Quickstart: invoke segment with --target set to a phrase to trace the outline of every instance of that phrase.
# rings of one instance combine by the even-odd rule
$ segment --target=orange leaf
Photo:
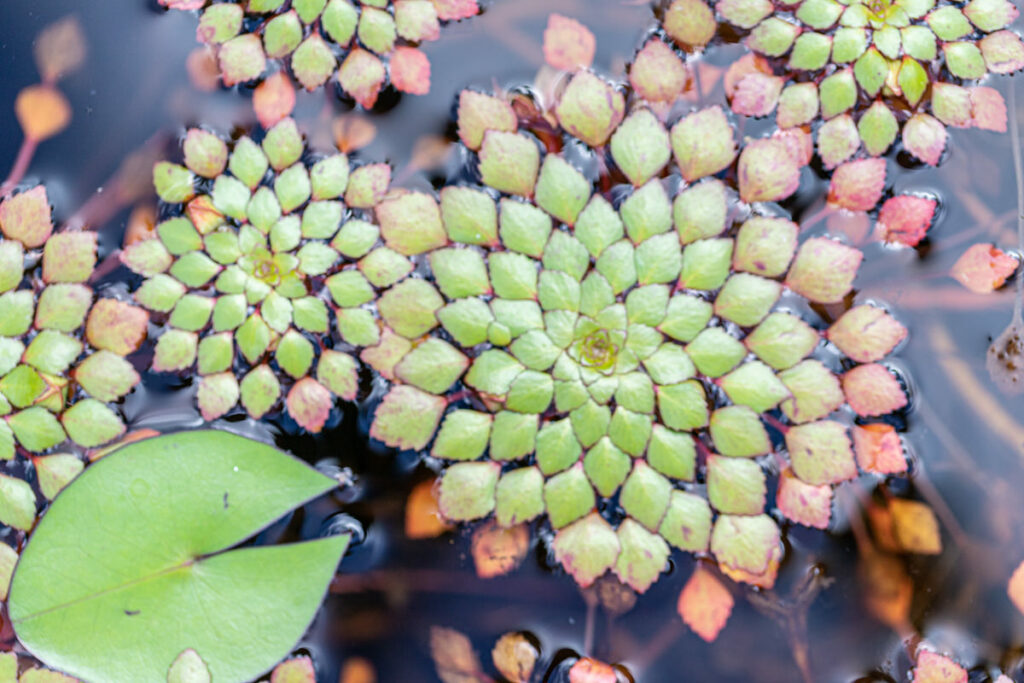
[[[913,584],[900,559],[890,555],[870,551],[862,554],[859,572],[864,591],[867,609],[874,617],[899,633],[905,632],[909,627],[909,615],[913,594]]]
[[[968,675],[965,670],[948,657],[926,650],[921,650],[918,656],[914,674],[913,683],[967,683]]]
[[[363,148],[373,142],[377,132],[375,125],[362,115],[353,113],[335,118],[333,125],[335,144],[341,152],[348,153]]]
[[[64,130],[70,122],[72,114],[70,106],[63,94],[54,87],[47,85],[33,85],[20,90],[15,102],[15,113],[26,138],[35,142],[40,142]]]
[[[473,534],[471,548],[477,574],[481,578],[491,578],[512,572],[523,561],[529,549],[529,532],[525,524],[507,528],[501,527],[493,520],[476,529]]]
[[[287,74],[283,70],[278,72],[266,78],[255,90],[253,94],[253,107],[262,127],[268,129],[281,120],[289,116],[293,111],[296,100],[295,90]]]
[[[734,603],[731,593],[711,572],[698,565],[679,596],[677,610],[684,622],[698,635],[707,642],[713,642],[728,620]]]
[[[569,672],[569,683],[616,683],[618,680],[614,669],[607,664],[590,658],[585,657],[578,660],[571,668]]]
[[[124,235],[123,246],[127,247],[133,244],[148,239],[157,237],[155,228],[157,220],[157,208],[151,204],[140,204],[133,209],[128,219]]]
[[[969,290],[982,294],[991,292],[1001,287],[1018,266],[1018,260],[989,243],[973,244],[956,262],[951,269],[951,275]]]
[[[1024,612],[1024,562],[1021,562],[1011,576],[1009,581],[1007,590],[1010,598],[1019,611]]]
[[[907,469],[907,464],[903,454],[903,448],[899,436],[891,425],[884,423],[872,423],[863,425],[855,425],[852,429],[854,448],[858,464],[863,471],[884,474],[903,472]]]
[[[339,679],[339,683],[377,683],[377,678],[375,670],[371,662],[363,657],[350,657],[344,662]]]
[[[416,485],[409,494],[406,504],[405,515],[405,534],[408,539],[421,539],[437,537],[450,528],[442,519],[439,512],[436,494],[436,479],[431,478]]]
[[[890,509],[893,520],[893,530],[896,540],[904,551],[921,554],[939,554],[942,550],[941,536],[938,522],[933,511],[927,504],[917,501],[894,499],[890,503]]]
[[[86,46],[85,39],[78,21],[74,16],[68,16],[46,27],[37,37],[34,47],[34,54],[38,69],[44,82],[51,83],[79,68],[86,56]]]

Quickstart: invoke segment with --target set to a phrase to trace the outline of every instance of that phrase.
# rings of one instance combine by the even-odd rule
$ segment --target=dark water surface
[[[945,274],[958,256],[975,241],[1015,248],[1015,190],[1009,136],[951,129],[951,146],[941,168],[904,167],[899,153],[890,153],[889,182],[895,192],[929,192],[941,198],[941,209],[927,242],[916,251],[867,245],[858,299],[885,302],[912,333],[893,361],[911,389],[911,409],[900,423],[917,478],[890,482],[892,493],[938,501],[945,549],[941,556],[911,559],[908,564],[915,586],[913,622],[924,637],[972,668],[972,681],[984,681],[996,665],[1021,682],[1024,621],[1005,597],[1006,580],[1024,554],[1024,400],[1000,398],[983,365],[988,344],[1010,322],[1012,290],[987,297],[970,296]],[[326,526],[347,525],[346,514],[365,531],[365,539],[347,555],[331,595],[302,647],[314,655],[321,681],[336,682],[342,661],[356,655],[370,659],[381,682],[436,681],[428,647],[430,626],[447,626],[468,633],[489,670],[490,648],[502,633],[519,629],[536,635],[542,645],[542,670],[583,647],[587,607],[571,579],[552,567],[541,544],[510,577],[477,580],[469,553],[469,530],[452,532],[432,541],[408,541],[403,533],[404,500],[412,486],[432,473],[412,454],[394,454],[368,439],[369,416],[380,391],[367,377],[362,407],[345,406],[321,436],[298,435],[293,424],[222,420],[218,426],[269,439],[319,466],[348,468],[356,483],[278,524],[259,540],[316,536]],[[225,132],[254,126],[249,92],[199,93],[188,84],[184,62],[194,43],[195,18],[186,12],[164,12],[146,0],[109,0],[85,4],[77,0],[1,0],[0,5],[0,102],[12,103],[19,89],[37,81],[31,43],[42,27],[70,13],[78,14],[90,46],[86,66],[60,83],[75,112],[69,129],[40,147],[26,181],[45,181],[57,220],[64,220],[100,192],[123,159],[150,139],[174,156],[177,136],[196,123]],[[595,68],[617,77],[654,20],[649,3],[617,0],[492,0],[481,17],[445,28],[440,41],[427,45],[434,81],[430,96],[395,98],[387,112],[370,114],[379,136],[360,156],[403,167],[420,135],[447,133],[455,96],[462,87],[530,84],[542,62],[541,35],[550,11],[577,17],[599,36]],[[710,646],[684,628],[675,611],[676,599],[693,566],[692,557],[675,552],[672,567],[625,615],[611,619],[597,612],[593,655],[625,666],[637,681],[715,681],[719,683],[784,683],[800,680],[785,631],[739,596],[730,623]],[[815,599],[807,618],[811,669],[817,682],[906,681],[909,661],[897,635],[868,615],[857,575],[858,550],[842,508],[836,506],[830,533],[793,526],[786,532],[789,547],[776,590],[782,597],[815,566],[835,581]],[[180,429],[201,425],[191,387],[150,374],[125,406],[130,428]],[[330,89],[300,96],[295,118],[312,141],[345,106]],[[22,138],[10,104],[0,107],[0,167],[13,161]],[[120,245],[128,213],[125,209],[101,226],[101,257]],[[824,184],[808,181],[794,204],[797,219],[821,208]],[[446,178],[412,173],[404,184],[426,188]],[[725,47],[709,59],[724,65],[739,52]],[[994,82],[1004,93],[1008,80]],[[710,99],[721,101],[720,86]]]

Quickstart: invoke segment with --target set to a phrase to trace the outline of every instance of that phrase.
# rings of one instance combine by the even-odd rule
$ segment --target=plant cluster
[[[963,85],[983,79],[989,74],[1010,74],[1024,67],[1024,45],[1017,34],[1007,28],[1019,13],[1010,0],[973,0],[965,4],[930,0],[803,0],[778,6],[767,0],[721,0],[712,9],[702,0],[674,0],[664,13],[663,28],[678,44],[704,46],[716,33],[716,17],[742,33],[750,52],[732,66],[727,90],[734,112],[759,118],[774,113],[779,127],[785,129],[824,120],[818,131],[818,149],[828,169],[862,149],[870,156],[881,156],[894,144],[901,129],[904,148],[926,163],[936,165],[946,144],[945,126],[973,127],[1006,132],[1006,107],[1000,94],[992,87]]]
[[[480,12],[476,0],[295,0],[257,0],[210,3],[206,0],[161,0],[161,4],[175,9],[201,10],[196,36],[199,42],[215,47],[223,83],[228,86],[259,79],[268,69],[268,60],[280,60],[289,67],[295,79],[307,90],[315,90],[335,76],[340,87],[364,107],[372,108],[382,88],[390,82],[397,90],[414,94],[424,94],[430,90],[430,62],[416,44],[439,39],[441,22],[470,18]]]
[[[856,452],[865,471],[900,471],[905,467],[898,437],[884,426],[866,427],[856,450],[847,425],[850,417],[873,418],[902,408],[907,401],[899,382],[880,361],[905,335],[905,329],[883,310],[866,304],[851,309],[826,331],[827,338],[853,362],[845,370],[821,348],[822,334],[798,314],[802,301],[839,304],[849,295],[862,254],[825,235],[801,239],[797,225],[773,214],[772,205],[795,192],[806,156],[784,136],[739,142],[725,113],[715,106],[690,112],[669,128],[641,102],[626,116],[624,94],[588,71],[578,71],[544,120],[545,151],[504,99],[466,90],[460,96],[459,133],[479,172],[480,185],[444,187],[439,202],[421,193],[404,193],[378,206],[382,232],[390,247],[409,256],[424,255],[424,267],[383,291],[376,304],[385,327],[381,344],[363,351],[362,358],[394,384],[377,409],[371,435],[396,448],[423,449],[446,462],[438,494],[441,513],[458,522],[493,517],[503,527],[545,517],[556,531],[552,545],[556,557],[584,586],[610,569],[639,592],[647,589],[664,568],[670,545],[697,553],[712,551],[726,574],[759,585],[772,585],[781,552],[779,527],[765,509],[769,476],[778,477],[777,505],[790,520],[823,528],[829,521],[832,485],[858,475]],[[876,463],[868,439],[889,438],[889,460]],[[626,181],[609,193],[599,189],[611,177]]]
[[[97,235],[89,231],[54,231],[45,187],[38,186],[3,199],[0,208],[0,370],[0,458],[14,458],[17,446],[34,455],[51,449],[69,440],[83,448],[97,447],[123,435],[125,428],[115,404],[139,383],[139,375],[126,357],[138,349],[147,334],[148,314],[134,305],[114,298],[97,297],[89,283],[96,264]]]
[[[184,137],[184,166],[162,161],[153,171],[157,192],[175,214],[157,225],[154,236],[125,248],[121,261],[144,278],[134,297],[165,326],[157,341],[152,367],[158,371],[185,372],[195,367],[199,374],[198,401],[204,417],[212,421],[240,403],[254,419],[272,411],[284,392],[287,411],[305,430],[320,431],[337,396],[352,401],[358,389],[357,364],[348,349],[379,343],[378,323],[369,305],[376,297],[376,287],[386,287],[414,267],[406,257],[378,244],[380,231],[370,211],[387,193],[391,171],[387,164],[371,164],[352,169],[344,153],[313,160],[304,156],[304,143],[293,119],[288,118],[269,129],[259,145],[247,136],[229,146],[212,133],[194,128]]]

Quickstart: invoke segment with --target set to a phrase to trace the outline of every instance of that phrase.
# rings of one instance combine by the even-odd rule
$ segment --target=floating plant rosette
[[[157,225],[154,237],[126,247],[121,257],[126,266],[144,278],[134,297],[166,327],[159,334],[151,367],[157,371],[190,373],[195,367],[199,374],[198,403],[204,417],[212,421],[240,404],[250,416],[257,419],[277,408],[283,395],[287,413],[307,431],[320,431],[337,397],[351,401],[358,390],[357,365],[349,349],[377,344],[380,335],[373,311],[366,307],[376,296],[374,288],[389,285],[413,267],[405,256],[377,247],[379,231],[369,211],[386,194],[392,170],[385,164],[371,164],[352,169],[344,153],[304,162],[305,145],[293,119],[288,118],[269,129],[259,145],[247,136],[229,146],[214,134],[200,129],[189,130],[184,141],[184,166],[162,161],[153,171],[157,192],[175,214]],[[356,270],[339,272],[339,262],[356,263]]]
[[[376,206],[385,245],[423,264],[378,296],[382,342],[361,352],[362,359],[393,383],[376,411],[370,434],[392,447],[428,451],[444,464],[438,503],[445,518],[461,522],[490,518],[505,528],[545,518],[553,530],[553,555],[584,587],[609,570],[636,590],[645,591],[665,568],[671,547],[714,556],[727,575],[757,585],[772,586],[782,552],[779,526],[767,507],[769,482],[777,482],[776,505],[784,518],[823,529],[829,522],[833,486],[865,471],[892,472],[906,469],[899,437],[889,424],[852,425],[899,410],[908,402],[897,377],[881,361],[907,333],[886,311],[868,304],[851,308],[823,333],[798,313],[812,304],[840,304],[849,298],[862,252],[826,236],[804,236],[773,204],[794,194],[809,155],[793,136],[739,140],[723,109],[714,106],[687,113],[669,127],[642,104],[627,114],[624,93],[587,70],[573,75],[553,109],[519,121],[508,100],[472,91],[460,93],[458,132],[479,176],[479,184],[444,187],[439,199],[416,191],[392,195]]]
[[[990,74],[1010,74],[1024,67],[1024,43],[1009,27],[1019,12],[1009,0],[972,0],[966,4],[928,0],[810,0],[776,3],[765,0],[721,0],[713,5],[718,18],[743,32],[750,53],[733,64],[725,83],[733,110],[743,115],[759,117],[774,113],[779,127],[785,129],[825,120],[818,132],[818,150],[827,169],[853,156],[861,146],[871,157],[885,154],[902,130],[903,147],[927,164],[937,164],[945,147],[946,126],[1006,131],[1006,106],[997,90],[977,83]],[[715,20],[711,8],[701,0],[674,0],[663,15],[662,28],[679,43],[690,46],[696,33],[706,42]]]
[[[140,378],[131,362],[124,358],[137,350],[147,335],[148,315],[144,310],[121,300],[96,295],[90,283],[96,265],[97,235],[90,231],[54,231],[45,187],[39,186],[9,196],[0,203],[0,382],[0,458],[9,460],[22,453],[33,458],[43,493],[49,498],[82,469],[83,463],[76,454],[52,452],[66,443],[81,449],[101,446],[121,436],[126,430],[117,403],[137,385]],[[5,496],[20,500],[28,496],[34,512],[34,495],[26,482],[2,475]],[[2,519],[4,523],[26,530],[31,527],[34,514],[22,519]]]
[[[222,81],[227,86],[258,80],[267,72],[269,61],[278,60],[289,68],[296,81],[307,90],[315,90],[335,76],[340,87],[364,107],[372,108],[381,90],[389,83],[400,91],[415,94],[427,94],[430,86],[430,62],[416,45],[439,39],[442,22],[461,20],[480,13],[476,0],[276,0],[212,2],[208,0],[161,0],[161,4],[176,9],[201,11],[196,35],[199,41],[215,48]]]

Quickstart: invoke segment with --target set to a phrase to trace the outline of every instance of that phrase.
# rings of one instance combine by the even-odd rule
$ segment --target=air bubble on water
[[[319,537],[326,537],[345,534],[350,534],[351,538],[349,546],[351,548],[360,544],[366,539],[366,533],[362,524],[351,515],[344,513],[338,513],[324,520],[321,526]]]

